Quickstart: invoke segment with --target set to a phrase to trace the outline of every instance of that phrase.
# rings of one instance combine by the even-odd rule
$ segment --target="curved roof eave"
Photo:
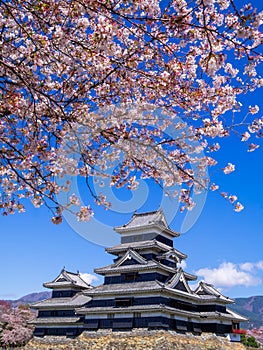
[[[172,236],[175,237],[179,237],[180,235],[181,234],[177,232],[172,230],[169,228],[161,225],[157,223],[150,223],[152,224],[147,224],[139,226],[133,227],[126,227],[122,226],[116,227],[113,229],[118,233],[129,232],[133,232],[149,228],[157,228],[163,232],[167,233]]]

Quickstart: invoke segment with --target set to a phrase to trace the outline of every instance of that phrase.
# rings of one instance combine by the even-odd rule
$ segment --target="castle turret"
[[[72,336],[80,334],[83,328],[83,316],[77,315],[75,309],[84,305],[92,299],[82,293],[85,290],[91,289],[92,287],[84,281],[79,273],[73,273],[63,269],[60,273],[53,281],[44,283],[44,287],[52,289],[52,297],[48,299],[32,304],[31,307],[39,311],[38,312],[37,318],[30,322],[35,325],[34,335],[42,336],[47,335],[63,335]]]

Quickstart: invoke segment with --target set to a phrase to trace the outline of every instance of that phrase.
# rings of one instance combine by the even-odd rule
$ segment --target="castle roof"
[[[81,320],[81,318],[79,317],[48,317],[46,318],[42,317],[40,318],[36,318],[28,322],[29,324],[40,325],[54,325],[75,324]]]
[[[180,268],[177,271],[177,272],[166,284],[167,287],[171,288],[175,288],[178,283],[181,282],[184,286],[187,292],[188,291],[189,293],[193,293],[188,285],[187,280],[196,280],[197,278],[196,276],[189,274],[185,272]]]
[[[115,273],[134,272],[150,270],[157,270],[170,273],[174,273],[178,271],[174,268],[161,263],[161,262],[154,260],[148,260],[143,257],[137,252],[129,249],[124,256],[123,256],[114,263],[100,268],[95,269],[94,272],[99,274],[106,275]],[[187,273],[185,273],[186,279],[191,280],[195,280],[196,278],[195,276]]]
[[[91,298],[85,295],[80,292],[81,293],[78,293],[72,297],[67,297],[51,298],[40,301],[32,304],[31,307],[37,309],[44,309],[61,308],[65,308],[69,309],[69,308],[73,309],[73,308],[82,306],[84,305],[91,300]]]
[[[106,251],[109,253],[118,255],[120,253],[125,252],[129,249],[131,249],[135,251],[139,250],[142,251],[148,249],[154,249],[160,253],[162,252],[164,253],[168,252],[170,253],[172,252],[181,259],[186,259],[187,255],[174,248],[163,243],[155,239],[151,240],[141,241],[134,242],[124,243],[122,243],[112,247],[106,248]]]
[[[158,262],[151,260],[152,261],[148,261],[144,264],[136,264],[120,266],[115,266],[115,264],[110,265],[100,268],[94,269],[94,272],[98,274],[104,275],[108,275],[118,273],[132,272],[136,272],[150,270],[155,270],[166,271],[170,273],[174,273],[174,268],[172,268]]]
[[[193,311],[184,310],[169,306],[161,304],[151,304],[147,305],[142,305],[119,307],[110,306],[102,307],[98,307],[80,308],[75,311],[79,314],[85,314],[89,313],[90,314],[94,313],[99,314],[115,313],[116,314],[121,313],[142,312],[157,311],[171,314],[182,315],[199,319],[202,318],[209,320],[209,319],[213,319],[230,320],[238,322],[243,322],[247,320],[247,319],[231,310],[226,309],[226,312],[211,311],[207,312]]]
[[[158,228],[162,231],[164,231],[173,237],[177,237],[181,234],[170,229],[166,220],[163,212],[161,208],[159,210],[150,212],[142,213],[134,213],[130,221],[126,224],[114,228],[116,232],[120,233],[124,233],[124,232],[141,230],[145,228],[153,227],[157,227]]]
[[[206,283],[203,281],[201,281],[195,291],[196,294],[202,296],[202,298],[204,298],[212,296],[218,298],[218,299],[227,301],[229,303],[234,303],[234,300],[230,298],[225,296],[220,292],[211,284]]]
[[[90,296],[101,295],[113,295],[118,296],[125,295],[142,294],[147,293],[145,294],[156,292],[161,292],[166,291],[174,294],[175,293],[183,296],[192,299],[192,298],[200,300],[200,296],[196,295],[192,292],[190,293],[172,288],[168,286],[168,285],[157,280],[153,281],[136,282],[128,283],[105,284],[98,286],[91,290],[84,291],[85,294]]]
[[[238,313],[233,311],[233,310],[227,308],[227,310],[226,308],[227,312],[233,316],[234,320],[238,320],[240,322],[247,322],[248,320],[247,318],[243,316]]]
[[[113,294],[115,295],[128,294],[135,292],[142,292],[140,293],[147,292],[156,290],[160,290],[163,288],[163,284],[156,280],[154,281],[148,281],[140,282],[126,283],[104,284],[97,286],[91,290],[84,291],[84,294],[92,296],[94,295]]]
[[[181,260],[186,258],[187,256],[184,254],[180,252],[174,248],[171,248],[170,250],[164,253],[159,255],[157,258],[160,259],[171,259],[176,261],[177,262],[181,262]]]
[[[59,275],[52,281],[44,283],[43,285],[44,287],[53,289],[57,288],[61,289],[62,288],[72,288],[70,287],[84,289],[89,288],[93,288],[81,278],[80,273],[74,273],[67,271],[63,268]]]
[[[187,285],[184,271],[180,270],[167,282],[163,283],[157,280],[140,282],[124,283],[105,284],[97,286],[92,289],[83,291],[83,294],[90,296],[107,296],[111,295],[116,296],[125,296],[137,294],[145,294],[159,292],[167,294],[177,295],[179,297],[194,301],[195,303],[202,304],[208,304],[212,303],[223,304],[229,304],[235,302],[229,298],[224,296],[220,293],[216,295],[217,294],[198,294],[194,291],[192,291],[189,287],[184,290],[180,289],[177,289],[177,284],[179,281],[184,283]],[[180,276],[181,278],[183,274],[184,278],[184,281],[180,280]]]

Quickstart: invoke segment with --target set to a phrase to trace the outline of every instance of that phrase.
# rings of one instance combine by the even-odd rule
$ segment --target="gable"
[[[201,281],[195,291],[196,294],[201,296],[204,295],[208,295],[212,297],[217,297],[215,298],[222,300],[230,302],[228,303],[234,302],[233,300],[225,296],[220,292],[211,284],[206,283],[203,281]]]
[[[188,292],[188,291],[185,285],[182,281],[180,281],[172,288],[175,289],[182,291]]]
[[[67,282],[67,279],[63,277],[61,277],[57,279],[56,282]]]
[[[181,268],[180,267],[177,274],[175,274],[167,284],[168,287],[174,289],[175,289],[186,292],[192,294],[192,291],[189,286],[183,272]]]
[[[65,272],[64,268],[58,276],[57,276],[53,282],[70,282],[71,284],[72,280],[68,274],[66,270]]]
[[[133,258],[129,259],[127,259],[120,265],[122,266],[133,265],[138,264],[138,260],[136,260]]]
[[[120,260],[116,262],[115,266],[119,267],[120,266],[139,264],[145,265],[146,263],[147,265],[147,260],[144,258],[138,253],[130,249],[126,253]]]

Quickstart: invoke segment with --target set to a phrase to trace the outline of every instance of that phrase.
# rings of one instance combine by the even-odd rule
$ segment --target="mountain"
[[[28,294],[18,299],[14,300],[4,300],[6,301],[10,303],[11,303],[12,307],[16,307],[22,304],[29,304],[46,299],[51,297],[51,292],[45,291],[41,292],[37,292]]]
[[[235,300],[235,304],[230,306],[231,309],[243,315],[249,319],[249,322],[242,324],[242,327],[247,329],[256,328],[260,328],[263,324],[263,296],[251,296],[253,297],[243,298],[236,298]]]

